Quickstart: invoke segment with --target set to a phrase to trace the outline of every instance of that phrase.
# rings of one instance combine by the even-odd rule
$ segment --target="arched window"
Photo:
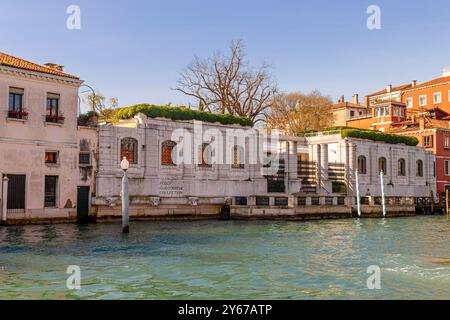
[[[386,176],[387,166],[387,162],[386,158],[382,157],[380,159],[379,157],[378,164],[378,170],[380,174],[381,172],[382,171]]]
[[[167,140],[162,143],[161,152],[161,164],[164,166],[174,166],[176,165],[174,160],[175,158],[174,150],[175,152],[176,143],[173,141]]]
[[[132,138],[125,138],[121,140],[121,146],[120,155],[121,155],[120,159],[123,159],[123,157],[126,157],[130,164],[137,164],[138,158],[138,143],[136,139]]]
[[[366,174],[367,172],[367,164],[366,157],[364,156],[359,156],[358,159],[358,172],[361,174]]]
[[[424,172],[423,171],[424,167],[423,169],[423,161],[421,160],[417,160],[416,163],[416,176],[419,177],[423,177]]]
[[[211,167],[212,165],[212,152],[211,147],[208,143],[204,143],[202,144],[201,144],[199,152],[199,159],[198,166],[203,167]]]
[[[406,176],[406,163],[405,159],[399,159],[398,162],[398,176]]]
[[[237,145],[234,145],[232,151],[232,168],[237,169],[243,169],[244,167],[244,155],[243,148]]]

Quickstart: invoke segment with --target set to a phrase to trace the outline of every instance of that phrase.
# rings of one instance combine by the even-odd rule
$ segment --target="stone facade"
[[[75,219],[77,215],[77,187],[89,187],[91,192],[94,188],[96,163],[97,133],[95,128],[82,128],[77,126],[78,89],[83,82],[75,78],[53,75],[43,72],[30,71],[8,66],[0,66],[0,175],[9,179],[7,189],[5,182],[0,186],[3,218],[7,218],[8,222],[19,220],[23,222],[42,220],[60,220]],[[90,162],[79,166],[80,152],[89,154]],[[51,98],[58,111],[50,115],[48,105]],[[11,193],[3,199],[8,187]],[[14,99],[16,104],[12,107]]]
[[[263,162],[253,163],[245,161],[243,167],[235,167],[226,161],[226,152],[233,144],[220,145],[224,161],[207,166],[191,163],[178,163],[171,166],[164,165],[163,144],[169,140],[179,144],[187,142],[174,139],[174,132],[181,129],[190,132],[192,140],[210,143],[214,140],[207,133],[196,137],[195,123],[191,121],[173,121],[166,119],[151,119],[140,113],[135,119],[123,121],[114,125],[102,125],[99,130],[99,163],[97,179],[97,196],[93,201],[98,219],[121,216],[120,198],[122,171],[120,167],[122,141],[133,138],[136,143],[135,164],[131,164],[128,174],[130,181],[130,216],[137,218],[141,217],[164,218],[217,216],[224,204],[231,204],[235,213],[242,216],[255,215],[273,215],[281,209],[286,209],[286,216],[306,213],[300,207],[323,207],[309,212],[316,213],[326,210],[333,212],[329,207],[346,205],[347,209],[335,211],[342,215],[350,215],[355,204],[355,174],[361,157],[366,158],[365,171],[360,174],[360,189],[366,205],[377,205],[381,196],[381,189],[378,167],[379,158],[384,158],[385,182],[385,193],[388,205],[403,205],[410,212],[416,198],[428,198],[435,192],[434,155],[422,148],[341,137],[340,133],[332,134],[319,134],[307,137],[280,137],[275,147],[267,143],[263,148],[263,153],[278,153],[280,166],[276,174],[277,180],[274,185],[272,179],[262,174]],[[246,135],[243,127],[202,123],[203,134],[212,128],[226,137],[226,130],[242,130],[241,135]],[[251,150],[250,141],[245,142],[244,159],[249,160],[251,154],[261,150]],[[400,159],[406,163],[400,175],[397,166]],[[191,161],[197,157],[196,145],[189,154]],[[416,164],[421,161],[421,172],[416,176]]]

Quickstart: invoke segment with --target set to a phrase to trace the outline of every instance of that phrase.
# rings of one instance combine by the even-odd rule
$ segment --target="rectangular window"
[[[424,136],[423,139],[423,147],[428,148],[429,148],[433,147],[433,136],[431,135],[427,136]]]
[[[80,152],[79,155],[79,164],[82,165],[90,165],[91,163],[90,153],[88,152]]]
[[[44,203],[44,207],[49,208],[53,207],[57,207],[57,187],[58,177],[56,176],[45,176],[45,192]]]
[[[17,119],[25,119],[27,115],[28,114],[23,111],[23,102],[24,90],[19,88],[10,88],[9,91],[8,117],[8,118]]]
[[[60,114],[59,105],[60,100],[60,96],[58,94],[54,94],[48,93],[47,96],[46,116],[46,120],[47,122],[58,123],[62,123],[64,119]]]
[[[247,198],[245,197],[235,197],[235,205],[240,206],[246,206],[247,204]]]
[[[419,106],[426,106],[427,104],[427,96],[425,95],[421,95],[419,98]]]
[[[446,135],[445,137],[444,135],[444,148],[449,148],[450,146],[450,137]]]
[[[445,160],[444,162],[444,166],[445,176],[450,176],[450,162],[449,160]]]
[[[413,98],[407,98],[406,101],[406,107],[408,108],[412,108],[413,106]]]
[[[318,197],[312,197],[311,200],[311,205],[315,206],[319,206],[320,204],[320,198]]]
[[[268,197],[256,197],[256,205],[259,206],[269,206],[270,204],[270,198]]]
[[[306,206],[306,198],[304,197],[299,197],[297,200],[298,207],[299,206]]]
[[[437,92],[433,94],[433,100],[434,104],[438,104],[442,102],[442,96],[441,92]]]
[[[45,153],[45,163],[48,164],[57,164],[58,162],[58,152],[56,151],[49,151]]]
[[[276,197],[275,200],[275,206],[288,206],[288,198],[286,197]]]

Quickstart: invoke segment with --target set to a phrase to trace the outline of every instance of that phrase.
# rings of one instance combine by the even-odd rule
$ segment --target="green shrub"
[[[137,113],[142,113],[151,118],[155,118],[160,117],[175,120],[195,120],[212,123],[217,122],[226,125],[230,125],[235,124],[243,126],[253,126],[253,121],[249,118],[230,115],[228,114],[215,114],[201,111],[193,110],[183,107],[158,106],[146,104],[137,105],[118,109],[115,115],[116,120],[133,118]]]
[[[348,128],[344,128],[341,132],[342,137],[349,137],[369,140],[376,141],[385,142],[391,144],[405,144],[411,146],[417,146],[419,142],[417,138],[393,134],[385,133],[379,131]]]

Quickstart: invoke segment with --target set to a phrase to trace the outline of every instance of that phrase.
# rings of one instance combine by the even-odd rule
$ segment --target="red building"
[[[395,87],[388,85],[385,89],[366,96],[365,101],[366,105],[371,111],[371,116],[357,119],[351,119],[347,121],[347,126],[352,127],[363,128],[414,136],[419,139],[419,145],[434,152],[436,156],[435,173],[437,180],[437,193],[443,193],[446,189],[450,189],[450,70],[444,70],[441,77],[419,84],[415,81]]]

